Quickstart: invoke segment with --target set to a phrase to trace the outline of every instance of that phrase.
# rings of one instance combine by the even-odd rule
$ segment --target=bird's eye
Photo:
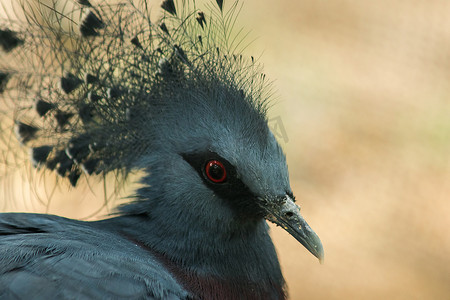
[[[205,170],[205,174],[208,180],[209,180],[214,183],[222,183],[226,181],[227,177],[227,173],[225,167],[220,161],[216,160],[211,160],[206,163]]]

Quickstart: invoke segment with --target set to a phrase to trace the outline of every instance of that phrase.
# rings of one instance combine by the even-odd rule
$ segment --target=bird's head
[[[262,104],[262,93],[245,93],[234,85],[214,77],[207,78],[197,75],[194,81],[184,77],[179,88],[170,87],[170,99],[166,99],[161,106],[157,117],[148,118],[144,130],[147,139],[152,139],[152,149],[136,163],[148,170],[149,176],[145,177],[143,182],[147,187],[139,191],[146,201],[141,204],[152,215],[161,208],[152,206],[152,200],[159,199],[164,203],[164,210],[168,209],[178,219],[187,222],[194,219],[207,227],[227,228],[228,232],[232,232],[235,226],[241,228],[265,219],[282,227],[321,261],[323,257],[323,249],[319,238],[302,217],[290,185],[286,158],[279,144],[269,128],[266,115],[266,105]],[[144,110],[142,118],[151,113]]]

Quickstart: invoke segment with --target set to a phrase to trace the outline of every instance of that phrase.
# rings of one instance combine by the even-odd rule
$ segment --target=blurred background
[[[292,187],[306,219],[321,238],[325,249],[325,262],[322,266],[297,242],[281,229],[273,227],[272,232],[292,299],[450,299],[450,234],[446,232],[450,224],[450,2],[446,0],[359,1],[355,0],[281,0],[275,1],[245,0],[238,23],[251,31],[250,38],[257,38],[246,50],[246,54],[260,56],[269,77],[275,80],[276,95],[271,117],[278,121],[273,127],[286,135],[280,141],[287,155]],[[55,185],[50,175],[28,170],[15,174],[16,180],[8,180],[0,186],[4,194],[14,193],[16,201],[2,203],[4,211],[26,211],[45,212],[83,219],[96,219],[104,217],[115,203],[104,204],[106,199],[113,194],[113,179],[105,187],[100,179],[92,181],[67,195],[68,184]],[[133,176],[129,184],[118,193],[125,196],[133,186]],[[29,176],[34,177],[34,184],[26,184]],[[156,12],[159,1],[152,1]],[[38,192],[29,193],[40,185]]]

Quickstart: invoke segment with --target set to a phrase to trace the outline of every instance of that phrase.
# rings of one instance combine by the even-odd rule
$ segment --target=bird
[[[275,248],[270,236],[268,222],[279,225],[322,262],[324,253],[321,241],[302,216],[290,185],[285,153],[269,127],[267,113],[271,105],[272,83],[266,76],[258,59],[243,54],[242,30],[234,28],[241,5],[237,2],[209,1],[202,10],[192,1],[163,0],[161,4],[161,16],[153,22],[148,2],[127,0],[111,3],[105,0],[54,0],[43,2],[36,8],[21,2],[26,19],[19,21],[7,18],[0,21],[0,96],[3,127],[0,140],[10,152],[14,143],[29,153],[29,164],[39,171],[54,174],[76,187],[80,178],[98,178],[110,173],[123,182],[132,171],[142,171],[141,186],[107,218],[97,221],[82,221],[48,214],[0,213],[0,299],[287,299],[288,293]]]

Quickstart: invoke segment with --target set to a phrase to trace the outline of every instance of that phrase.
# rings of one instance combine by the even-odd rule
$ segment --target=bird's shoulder
[[[150,253],[131,241],[115,233],[102,230],[88,222],[72,220],[50,215],[28,214],[0,214],[0,298],[17,299],[74,299],[120,298],[145,299],[183,299],[188,295],[158,260]]]

